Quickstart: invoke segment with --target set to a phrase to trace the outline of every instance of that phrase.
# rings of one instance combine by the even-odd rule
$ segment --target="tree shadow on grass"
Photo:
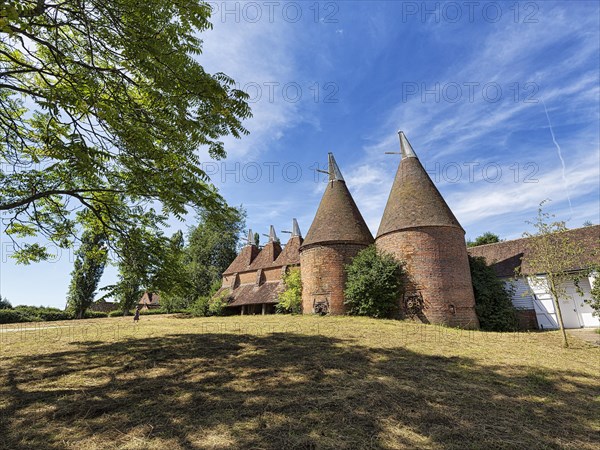
[[[591,400],[599,395],[597,382],[586,383],[586,375],[572,372],[534,370],[526,366],[507,367],[483,366],[468,358],[423,355],[404,348],[372,348],[327,336],[286,333],[263,335],[215,334],[184,334],[129,340],[114,343],[80,342],[71,350],[38,356],[19,357],[0,369],[0,447],[8,449],[43,448],[274,448],[354,448],[593,448],[597,441],[597,405]]]

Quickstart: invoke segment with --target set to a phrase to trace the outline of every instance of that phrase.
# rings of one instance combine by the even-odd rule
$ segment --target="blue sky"
[[[207,161],[205,167],[228,203],[246,207],[249,228],[265,234],[272,223],[278,232],[290,229],[292,217],[297,218],[303,233],[307,232],[325,186],[314,169],[327,163],[327,152],[333,152],[368,226],[376,233],[400,157],[383,153],[398,150],[397,130],[402,129],[470,238],[491,230],[506,239],[521,237],[541,200],[552,199],[547,209],[574,229],[587,221],[600,223],[599,83],[600,39],[598,2],[481,2],[471,5],[460,2],[376,2],[351,1],[345,2],[214,2],[213,30],[204,34],[204,53],[198,57],[208,71],[228,73],[250,94],[254,117],[245,123],[251,134],[241,140],[226,139],[227,160]],[[64,306],[73,261],[72,252],[60,251],[55,261],[17,267],[9,258],[10,246],[2,236],[0,293],[14,304]],[[194,224],[192,216],[187,222],[172,221],[172,231]],[[115,269],[110,267],[101,283],[108,284],[114,279]]]

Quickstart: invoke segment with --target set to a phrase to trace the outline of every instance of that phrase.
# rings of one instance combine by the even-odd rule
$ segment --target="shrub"
[[[155,315],[166,314],[178,312],[182,309],[174,309],[170,311],[165,310],[167,309],[158,308],[156,309],[152,309],[140,310],[140,314],[143,315]]]
[[[84,318],[107,318],[109,315],[109,313],[100,311],[93,311],[87,310],[84,314]]]
[[[189,311],[190,314],[196,317],[206,317],[209,313],[209,304],[210,298],[206,296],[201,296],[190,306]]]
[[[50,309],[52,308],[47,308],[47,309],[39,311],[37,317],[44,321],[50,321],[69,320],[74,318],[72,314],[68,312],[56,309],[56,310]]]
[[[183,310],[191,306],[189,300],[183,297],[161,292],[160,303],[160,310],[166,313],[173,313],[178,311]]]
[[[33,320],[50,321],[65,320],[69,320],[73,318],[71,313],[57,308],[40,306],[35,306],[19,305],[13,309],[20,312],[24,315],[29,317]]]
[[[225,311],[225,307],[227,306],[228,302],[229,290],[225,289],[219,294],[214,296],[209,300],[208,305],[208,315],[213,316],[219,316],[223,315]]]
[[[23,312],[18,310],[12,309],[0,309],[0,324],[18,323],[25,322],[40,321],[40,319],[35,317],[30,316]]]
[[[397,310],[403,286],[403,266],[392,255],[382,252],[372,245],[357,254],[350,264],[346,266],[347,278],[344,293],[346,299],[345,303],[348,307],[348,314],[375,317],[391,317]]]
[[[473,257],[469,256],[469,261],[476,305],[475,306],[482,330],[493,331],[515,331],[518,327],[518,323],[514,306],[512,305],[511,296],[504,284],[496,275],[492,268],[487,265],[483,257]]]
[[[115,311],[111,311],[108,313],[108,317],[122,317],[123,315],[123,311],[119,310],[113,310]]]
[[[299,268],[290,268],[283,276],[283,283],[285,287],[285,290],[279,294],[279,302],[276,306],[277,313],[286,313],[299,314],[302,310],[302,291],[301,272]]]
[[[12,309],[0,309],[0,313],[4,314],[0,318],[0,323],[11,323],[35,321],[51,321],[70,320],[75,318],[73,312],[51,307],[19,305]],[[108,317],[107,313],[103,312],[87,311],[84,317],[87,318],[101,318]]]

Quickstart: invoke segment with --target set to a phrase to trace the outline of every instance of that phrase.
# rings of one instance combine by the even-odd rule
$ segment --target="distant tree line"
[[[208,302],[220,285],[221,275],[237,254],[239,238],[245,225],[245,211],[241,207],[228,209],[227,214],[204,212],[198,218],[198,224],[190,228],[185,236],[181,230],[168,237],[158,229],[158,224],[141,224],[128,230],[127,239],[117,238],[117,259],[111,262],[118,268],[117,283],[98,289],[104,293],[101,299],[114,298],[124,316],[135,308],[144,292],[159,293],[161,309],[167,312],[188,309],[197,301]],[[94,227],[93,219],[81,236],[81,245],[76,253],[76,258],[68,295],[68,309],[76,318],[82,318],[95,299],[101,277],[108,261],[105,232],[102,228]]]

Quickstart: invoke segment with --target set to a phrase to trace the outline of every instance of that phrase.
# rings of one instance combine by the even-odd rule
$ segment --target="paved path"
[[[36,331],[48,329],[59,328],[65,328],[69,327],[68,325],[64,325],[62,326],[49,326],[29,327],[25,327],[5,328],[1,326],[0,327],[0,333],[14,332],[27,331]]]

